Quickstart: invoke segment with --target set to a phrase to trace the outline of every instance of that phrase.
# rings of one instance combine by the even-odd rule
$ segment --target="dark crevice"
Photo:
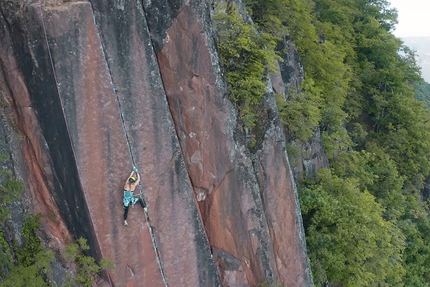
[[[91,248],[88,254],[96,258],[100,258],[100,252],[92,225],[80,180],[77,164],[75,158],[71,140],[67,131],[67,124],[65,120],[54,76],[48,53],[49,46],[45,47],[48,43],[44,41],[46,36],[41,25],[43,17],[38,15],[34,6],[28,6],[23,15],[12,13],[10,19],[6,19],[8,28],[12,33],[12,43],[18,64],[18,66],[26,68],[21,70],[30,96],[31,105],[34,109],[50,154],[53,177],[53,189],[51,193],[68,228],[75,238],[86,237]],[[34,64],[32,55],[40,61]],[[5,13],[2,6],[1,12],[3,19]]]
[[[111,67],[110,66],[108,58],[108,53],[105,47],[103,35],[100,31],[101,30],[98,24],[97,25],[96,17],[92,3],[90,2],[91,7],[93,14],[94,24],[97,30],[99,37],[102,51],[105,63],[108,71],[111,84],[115,95],[115,99],[118,106],[119,113],[124,134],[126,140],[130,158],[133,165],[133,169],[137,171],[135,159],[133,155],[132,146],[125,122],[124,114],[118,92],[118,89],[115,82]],[[145,216],[154,250],[161,275],[165,286],[168,286],[168,281],[164,271],[160,257],[159,251],[156,243],[156,239],[154,231],[150,221],[148,212],[145,209]],[[142,183],[139,183],[139,188],[142,199],[144,198]],[[143,10],[143,4],[141,4]]]

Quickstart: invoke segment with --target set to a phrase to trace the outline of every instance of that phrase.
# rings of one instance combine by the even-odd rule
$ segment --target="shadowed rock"
[[[15,116],[24,137],[22,148],[29,175],[25,178],[36,211],[56,214],[57,220],[43,218],[45,232],[52,234],[50,245],[61,251],[68,237],[86,237],[91,247],[90,254],[98,259],[108,257],[116,267],[97,279],[96,286],[254,286],[272,278],[291,286],[311,286],[299,207],[285,149],[285,142],[271,93],[264,105],[264,118],[256,151],[251,153],[237,121],[237,111],[228,98],[215,46],[209,7],[207,1],[149,1],[137,2],[105,0],[63,2],[43,0],[19,5],[0,4],[2,14],[1,73],[9,92],[5,95],[14,106]],[[148,204],[151,229],[146,225],[143,210],[138,206],[129,209],[129,227],[122,226],[123,209],[121,203],[123,183],[134,165],[139,169],[142,179],[139,189]],[[285,87],[281,79],[276,86]]]
[[[266,125],[267,131],[263,130],[262,151],[258,153],[258,168],[254,168],[249,152],[240,139],[240,131],[236,126],[236,112],[229,100],[225,97],[227,93],[224,84],[214,43],[208,7],[201,1],[194,1],[178,12],[170,26],[152,22],[149,29],[154,38],[159,37],[161,32],[165,35],[164,44],[157,56],[170,107],[186,164],[200,209],[208,238],[213,249],[220,250],[239,261],[241,268],[228,269],[223,256],[215,256],[220,276],[224,286],[254,286],[266,280],[274,279],[295,286],[311,286],[311,280],[308,267],[300,212],[285,150],[285,143],[279,121],[274,118]],[[147,7],[147,14],[157,13],[151,7]],[[277,113],[276,108],[271,107],[271,114]],[[166,27],[166,32],[160,31],[158,27]],[[152,29],[153,25],[157,28],[155,33]],[[270,151],[266,151],[266,147],[271,147]],[[279,182],[273,181],[278,176]],[[260,176],[258,183],[256,175]],[[270,173],[275,175],[272,179]]]
[[[94,14],[90,2],[73,2],[58,6],[27,6],[21,19],[17,18],[13,24],[16,29],[28,30],[25,19],[32,23],[31,32],[15,40],[16,47],[23,47],[17,52],[20,65],[26,67],[25,80],[31,91],[31,103],[35,108],[48,145],[55,175],[53,193],[73,236],[88,238],[93,256],[110,258],[115,265],[115,269],[108,272],[106,279],[114,286],[163,286],[170,281],[180,285],[205,286],[218,286],[218,279],[207,240],[204,234],[167,105],[149,37],[145,35],[145,20],[142,8],[133,4],[115,5],[103,1],[103,6],[93,3],[96,8],[107,9]],[[129,227],[122,226],[123,209],[121,205],[122,185],[133,165],[138,167],[142,176],[142,190],[149,207],[149,213],[155,234],[150,234],[145,223],[143,210],[135,208],[130,211]],[[32,44],[28,47],[25,37],[30,38]],[[152,238],[157,249],[155,253]]]

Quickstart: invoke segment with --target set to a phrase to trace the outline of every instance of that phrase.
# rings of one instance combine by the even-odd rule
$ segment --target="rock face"
[[[36,212],[53,213],[55,217],[44,217],[42,223],[48,238],[47,244],[61,253],[70,238],[86,237],[91,247],[90,254],[98,259],[107,256],[116,266],[96,282],[99,286],[252,286],[273,279],[289,286],[308,286],[312,285],[295,185],[285,148],[285,140],[273,96],[270,92],[264,105],[265,115],[257,148],[251,152],[236,117],[236,109],[229,100],[214,41],[209,4],[205,1],[123,1],[111,0],[67,1],[42,0],[1,2],[0,83],[4,100],[8,102],[23,138],[21,145],[27,197],[32,199],[28,208]],[[129,227],[123,227],[122,188],[125,180],[133,167],[138,167],[142,180],[139,189],[148,205],[150,222],[146,223],[143,211],[139,205],[129,211]]]
[[[277,49],[284,61],[278,64],[278,73],[270,73],[270,79],[272,83],[274,91],[280,94],[287,96],[291,93],[289,89],[293,89],[293,92],[299,92],[299,88],[304,79],[304,73],[297,50],[296,50],[293,42],[287,37],[279,43]],[[315,172],[322,168],[329,167],[329,163],[324,151],[320,135],[319,129],[317,129],[311,139],[302,143],[298,143],[290,139],[287,131],[287,142],[298,147],[301,151],[293,158],[294,164],[292,164],[293,174],[296,181],[299,181],[299,177],[304,174],[313,176]]]
[[[219,63],[212,41],[209,19],[209,12],[204,4],[197,0],[180,11],[166,32],[163,49],[157,54],[169,104],[181,145],[187,167],[201,211],[206,231],[211,245],[241,263],[234,268],[224,269],[222,262],[226,257],[218,253],[216,260],[223,284],[229,286],[254,286],[268,278],[274,278],[290,286],[305,286],[311,281],[306,266],[306,254],[303,247],[303,235],[300,231],[301,224],[296,206],[296,199],[285,151],[285,143],[278,119],[273,116],[264,133],[263,150],[258,154],[256,168],[254,168],[251,156],[237,135],[236,122],[234,109],[225,98],[226,91],[221,78]],[[273,104],[269,109],[274,113],[276,108]],[[260,181],[255,177],[258,173]]]

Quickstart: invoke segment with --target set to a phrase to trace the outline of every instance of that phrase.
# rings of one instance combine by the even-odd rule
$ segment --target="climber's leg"
[[[124,225],[127,226],[128,226],[127,219],[129,206],[124,206]]]

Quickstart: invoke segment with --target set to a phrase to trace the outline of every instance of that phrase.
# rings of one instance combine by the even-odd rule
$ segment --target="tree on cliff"
[[[300,93],[289,92],[287,96],[278,97],[278,106],[287,129],[299,140],[307,140],[316,126],[320,128],[326,154],[330,161],[330,169],[321,170],[315,175],[306,175],[299,187],[309,255],[316,285],[321,286],[327,281],[345,286],[426,286],[430,279],[430,272],[426,267],[430,262],[430,225],[428,205],[421,191],[430,179],[430,115],[422,101],[427,104],[424,87],[415,85],[422,81],[414,53],[391,33],[397,19],[397,11],[391,8],[387,0],[245,0],[249,14],[261,35],[271,35],[279,40],[286,36],[291,37],[298,49],[305,72],[305,80],[302,84]],[[237,69],[231,56],[222,52],[225,47],[221,42],[221,52],[225,64],[230,62],[227,72],[227,81],[231,84],[230,71]],[[273,49],[273,44],[265,47],[257,46],[253,49]],[[249,59],[244,57],[242,66],[246,66]],[[264,83],[265,78],[260,75],[259,79]]]
[[[251,24],[247,23],[238,12],[237,7],[231,4],[227,5],[220,4],[216,5],[215,18],[217,24],[218,34],[220,38],[219,49],[224,68],[227,72],[227,82],[229,86],[230,97],[234,102],[238,104],[239,113],[246,126],[250,127],[254,126],[257,117],[255,108],[265,96],[266,92],[267,69],[274,70],[275,61],[282,59],[275,53],[274,48],[276,45],[276,38],[270,34],[266,33],[258,33]]]
[[[50,265],[54,258],[54,254],[52,250],[47,250],[42,246],[41,242],[36,233],[36,230],[39,226],[39,222],[41,215],[29,216],[25,219],[22,230],[23,243],[22,246],[14,246],[13,250],[9,250],[8,255],[10,258],[14,257],[14,264],[9,264],[9,272],[2,282],[0,284],[1,287],[32,286],[36,287],[45,286],[51,286],[48,279],[48,275],[52,272]]]
[[[426,108],[430,108],[430,84],[424,81],[415,84],[415,88],[416,92],[415,96],[417,99],[425,104]]]
[[[2,232],[0,239],[1,248],[0,261],[1,267],[8,272],[2,272],[1,277],[0,287],[33,287],[53,286],[50,277],[52,270],[50,265],[54,258],[54,251],[44,248],[36,232],[40,225],[41,213],[35,216],[31,215],[26,217],[22,229],[22,236],[23,244],[19,247],[15,241],[13,248],[8,248],[8,243],[4,240]],[[84,238],[79,238],[76,243],[71,243],[66,249],[66,257],[76,264],[77,268],[76,275],[68,275],[64,286],[92,286],[94,281],[94,276],[98,273],[106,269],[112,269],[113,265],[109,259],[103,258],[98,264],[93,257],[83,254],[83,252],[90,249]]]
[[[371,286],[379,282],[386,282],[393,286],[401,286],[402,277],[405,273],[401,256],[404,249],[404,236],[394,222],[385,220],[383,214],[385,210],[368,191],[362,191],[359,186],[359,180],[355,178],[340,178],[334,175],[329,170],[323,169],[318,172],[318,180],[301,191],[301,206],[305,216],[306,231],[310,257],[312,264],[315,282],[322,282],[329,277],[331,281],[340,282],[345,286]]]

